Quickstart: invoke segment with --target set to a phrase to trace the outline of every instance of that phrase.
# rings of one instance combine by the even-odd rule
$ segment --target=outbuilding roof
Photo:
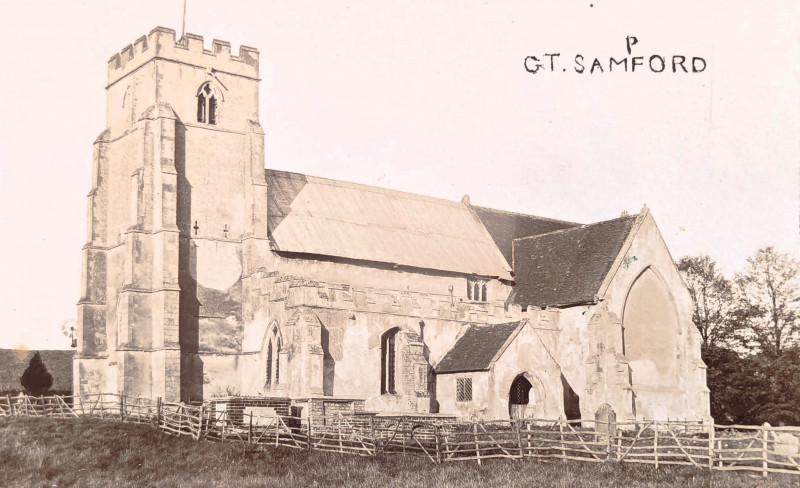
[[[530,305],[539,307],[571,305],[592,302],[615,261],[619,255],[639,216],[634,215],[582,226],[570,228],[514,241],[515,271],[516,284],[509,297],[509,302],[526,307]]]
[[[484,371],[488,370],[492,362],[515,331],[522,325],[524,321],[519,321],[502,324],[482,325],[471,324],[458,339],[455,344],[435,367],[435,373],[440,374],[464,372]]]
[[[282,171],[267,170],[269,235],[274,250],[393,264],[426,269],[439,270],[512,280],[511,268],[482,223],[467,204],[391,190]]]

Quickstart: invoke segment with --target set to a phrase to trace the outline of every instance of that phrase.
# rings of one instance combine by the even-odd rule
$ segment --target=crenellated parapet
[[[209,67],[214,70],[230,74],[253,78],[258,78],[259,53],[257,49],[241,45],[238,55],[232,55],[230,42],[213,39],[211,51],[203,48],[203,36],[188,33],[182,39],[176,39],[176,32],[172,29],[157,26],[148,34],[140,37],[133,43],[126,46],[118,53],[113,55],[108,62],[108,86],[112,84],[153,59],[165,59],[202,67]]]

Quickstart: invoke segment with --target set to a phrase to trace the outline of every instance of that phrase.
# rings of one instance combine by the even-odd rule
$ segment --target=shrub
[[[40,396],[43,392],[51,387],[53,383],[53,378],[44,364],[38,350],[31,359],[29,365],[20,378],[20,382],[27,392],[34,396]]]

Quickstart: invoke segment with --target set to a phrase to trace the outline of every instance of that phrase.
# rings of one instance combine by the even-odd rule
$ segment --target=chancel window
[[[210,83],[206,83],[200,87],[197,97],[197,121],[201,123],[207,123],[211,125],[215,125],[217,121],[218,98],[215,90]]]
[[[456,402],[471,402],[473,397],[472,396],[472,378],[468,377],[460,377],[456,379]]]
[[[399,331],[398,327],[385,332],[381,340],[381,394],[389,393],[396,394],[396,358],[397,336]]]

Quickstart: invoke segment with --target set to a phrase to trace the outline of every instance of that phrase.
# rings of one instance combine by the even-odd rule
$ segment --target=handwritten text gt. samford
[[[571,63],[562,59],[561,53],[547,53],[540,55],[530,55],[525,58],[524,63],[525,70],[533,74],[544,72],[569,72],[595,74],[618,72],[644,72],[649,71],[655,73],[702,73],[707,67],[707,61],[702,57],[696,56],[655,54],[639,56],[633,56],[633,47],[639,42],[636,36],[626,36],[626,43],[627,56],[617,57],[586,57],[581,54],[576,54]]]

